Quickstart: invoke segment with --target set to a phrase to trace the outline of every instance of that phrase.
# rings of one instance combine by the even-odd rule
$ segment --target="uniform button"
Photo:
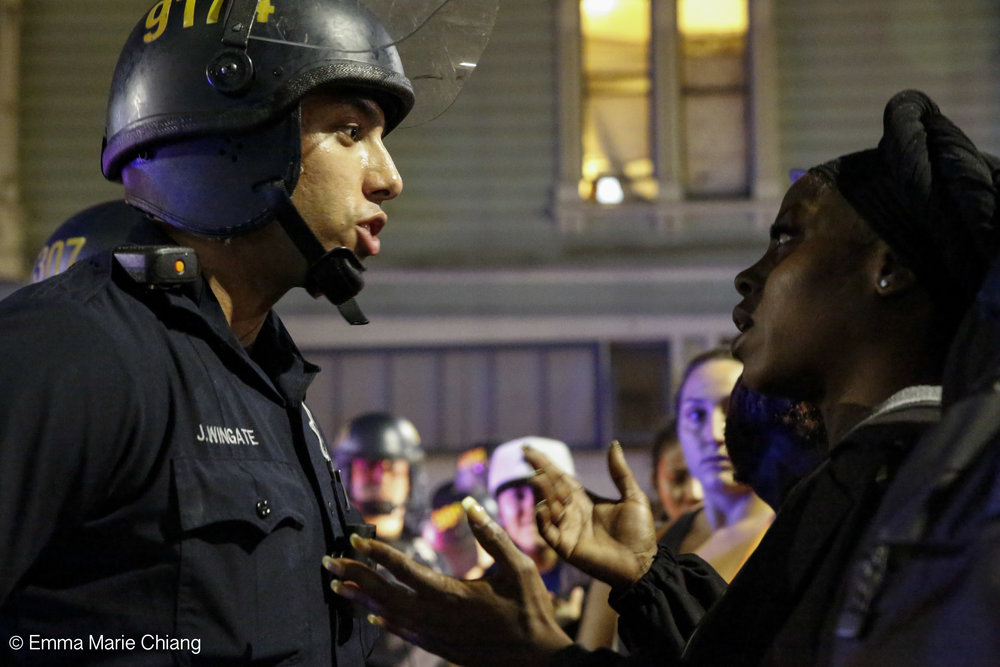
[[[257,501],[256,508],[257,514],[261,519],[265,519],[270,515],[271,511],[271,506],[269,500],[265,498],[263,498]]]

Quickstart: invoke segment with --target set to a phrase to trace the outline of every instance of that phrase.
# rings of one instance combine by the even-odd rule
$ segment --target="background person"
[[[368,522],[376,527],[376,537],[432,565],[437,561],[434,552],[420,537],[420,530],[425,514],[425,486],[423,482],[423,462],[425,457],[418,431],[410,420],[388,412],[377,411],[358,415],[345,424],[338,434],[332,453],[338,467],[344,476],[349,496]]]
[[[497,512],[495,499],[489,491],[489,465],[491,454],[497,443],[487,443],[478,444],[463,451],[458,456],[455,469],[454,486],[458,492],[475,498],[494,518]]]
[[[38,282],[64,271],[77,261],[82,261],[123,244],[132,228],[144,220],[144,213],[121,200],[114,200],[92,206],[75,214],[64,222],[50,235],[36,258],[30,282]]]
[[[655,492],[653,512],[659,525],[658,535],[662,535],[672,522],[684,514],[700,506],[703,498],[703,492],[700,482],[690,472],[678,439],[676,418],[671,418],[655,432],[651,442],[652,473],[651,480]]]
[[[713,348],[697,355],[686,365],[677,396],[678,438],[690,472],[699,482],[703,490],[703,505],[678,518],[662,535],[660,542],[675,553],[694,553],[702,557],[726,580],[731,580],[757,544],[773,518],[773,511],[749,486],[736,479],[734,466],[728,451],[725,428],[731,393],[743,370],[743,364],[734,358],[728,348]]]
[[[575,467],[569,447],[561,441],[537,436],[526,436],[502,443],[495,448],[489,461],[488,490],[497,502],[497,520],[520,550],[528,556],[534,564],[552,598],[559,623],[570,635],[575,634],[582,613],[586,590],[590,583],[590,578],[560,558],[557,553],[539,534],[534,517],[535,497],[530,481],[535,471],[523,460],[523,447],[536,447],[550,455],[554,465],[570,476],[575,476]]]
[[[366,523],[375,526],[375,538],[391,545],[420,563],[436,570],[447,571],[447,562],[443,562],[435,548],[422,536],[424,485],[422,481],[424,454],[419,433],[411,420],[388,412],[378,411],[358,415],[343,426],[333,447],[332,454],[338,468],[342,472],[350,500],[358,507]],[[426,666],[442,663],[440,659],[390,633],[382,633],[365,661],[367,667]]]
[[[469,495],[459,491],[452,481],[441,483],[432,495],[431,511],[422,531],[424,539],[439,556],[440,570],[458,578],[467,579],[481,578],[492,562],[492,557],[479,545],[467,523],[461,501]]]
[[[440,484],[432,495],[431,512],[423,527],[423,534],[426,540],[448,563],[449,572],[454,576],[462,578],[479,578],[493,564],[493,559],[475,539],[464,518],[461,502],[466,496],[473,497],[493,517],[497,516],[496,501],[489,491],[488,474],[490,455],[488,451],[496,446],[482,443],[462,451],[457,458],[454,479]]]

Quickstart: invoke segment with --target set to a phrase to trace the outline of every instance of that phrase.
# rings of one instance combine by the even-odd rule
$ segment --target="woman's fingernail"
[[[367,552],[366,544],[364,538],[356,534],[351,534],[349,540],[352,547],[356,550],[363,553]]]
[[[356,589],[346,585],[340,580],[335,579],[330,582],[330,587],[333,592],[347,599],[351,600],[355,599]]]
[[[485,510],[472,496],[466,496],[462,501],[462,506],[466,514],[474,520],[478,522],[484,521],[487,517]]]
[[[385,624],[382,618],[374,614],[368,614],[366,618],[368,622],[372,625],[377,626],[381,626]]]
[[[339,563],[329,556],[324,556],[322,560],[323,567],[336,576],[342,576],[344,572],[342,567]]]

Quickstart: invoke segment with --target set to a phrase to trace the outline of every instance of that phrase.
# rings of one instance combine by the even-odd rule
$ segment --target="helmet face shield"
[[[351,27],[346,20],[338,29],[354,31],[350,38],[343,38],[331,46],[325,38],[331,31],[296,23],[295,18],[276,20],[274,31],[258,24],[250,31],[249,39],[322,51],[333,60],[344,62],[367,61],[371,55],[396,53],[413,91],[414,105],[403,122],[404,127],[418,125],[433,119],[450,107],[475,69],[491,35],[498,10],[499,0],[353,0],[345,3],[345,18],[355,12],[367,12],[382,30],[367,31],[361,26]],[[386,64],[387,69],[398,71],[398,66]]]
[[[410,0],[404,3],[397,0],[365,0],[364,4],[377,16],[393,39],[414,91],[415,106],[402,124],[403,127],[415,126],[436,118],[451,106],[474,71],[491,35],[499,7],[499,0]]]

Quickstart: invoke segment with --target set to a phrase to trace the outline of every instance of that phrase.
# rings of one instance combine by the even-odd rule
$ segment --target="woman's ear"
[[[889,296],[908,291],[917,281],[915,273],[908,267],[901,262],[899,257],[888,245],[883,245],[879,253],[875,278],[875,291],[881,296]]]

